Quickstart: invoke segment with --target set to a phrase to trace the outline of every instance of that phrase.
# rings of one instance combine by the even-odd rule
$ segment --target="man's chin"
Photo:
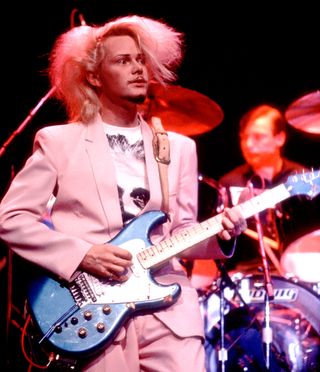
[[[141,104],[144,103],[144,102],[146,98],[146,94],[139,94],[141,95],[133,96],[128,97],[128,100],[133,103],[137,104]]]
[[[256,155],[252,154],[251,156],[246,158],[247,163],[249,163],[252,167],[257,168],[263,167],[272,166],[273,162],[273,157],[267,156]]]
[[[246,156],[245,159],[249,165],[250,164],[252,166],[258,166],[262,164],[264,162],[262,158],[259,156],[252,154],[250,156]]]

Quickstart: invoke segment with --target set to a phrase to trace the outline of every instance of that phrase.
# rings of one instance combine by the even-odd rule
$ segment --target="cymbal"
[[[289,245],[284,252],[281,258],[280,264],[284,272],[288,274],[293,275],[299,279],[306,282],[320,282],[320,272],[319,268],[320,252],[320,230],[316,230],[301,237]]]
[[[308,94],[298,99],[291,104],[285,112],[285,116],[288,123],[297,129],[307,133],[314,134],[320,134],[320,92],[319,90]]]
[[[148,97],[144,103],[140,107],[140,111],[147,121],[154,115],[160,118],[165,129],[171,131],[177,132],[188,136],[192,136],[206,133],[214,128],[222,122],[224,115],[219,105],[206,96],[193,90],[182,87],[178,85],[173,85],[163,86],[157,83],[152,83],[149,87],[149,92]]]

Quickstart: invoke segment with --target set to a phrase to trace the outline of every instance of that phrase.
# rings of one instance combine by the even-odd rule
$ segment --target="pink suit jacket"
[[[71,279],[81,261],[92,244],[108,242],[122,229],[122,220],[115,172],[102,122],[99,116],[87,125],[80,123],[74,123],[47,127],[40,130],[35,137],[34,151],[22,170],[18,173],[0,205],[0,236],[19,255],[67,280]],[[181,228],[196,222],[197,206],[197,159],[195,142],[190,138],[174,133],[169,133],[171,161],[168,172],[171,221],[167,222],[152,232],[151,240],[156,242]],[[164,310],[154,312],[156,316],[176,334],[182,337],[197,335],[203,337],[203,323],[200,315],[197,292],[191,286],[183,271],[172,261],[153,275],[157,281],[168,284],[179,282],[182,288],[182,293],[176,304]],[[152,146],[152,132],[147,123],[141,122],[150,192],[150,200],[143,211],[161,209],[161,192],[158,169],[158,165],[154,158]],[[53,230],[48,228],[42,221],[42,217],[46,212],[47,204],[52,192],[56,197],[52,212]],[[219,251],[216,257],[222,257],[223,253]],[[124,337],[123,330],[117,337]],[[207,248],[205,241],[202,245]]]

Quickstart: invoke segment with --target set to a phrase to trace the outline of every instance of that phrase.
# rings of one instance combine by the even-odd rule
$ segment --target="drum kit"
[[[231,274],[227,272],[222,262],[203,260],[195,260],[187,271],[192,283],[198,292],[200,308],[204,323],[207,372],[224,371],[320,371],[320,229],[316,229],[294,241],[286,248],[280,260],[281,273],[271,274],[272,298],[268,296],[266,276],[258,272],[250,273],[235,272]],[[203,134],[213,129],[222,122],[224,116],[219,106],[207,97],[194,91],[179,86],[163,87],[155,84],[152,88],[149,99],[140,109],[146,119],[155,116],[160,117],[165,128],[188,136]],[[307,134],[320,135],[320,90],[299,98],[289,106],[285,113],[288,124]],[[214,192],[214,209],[217,214],[223,209],[223,195],[225,191],[216,181],[203,175],[199,175],[199,184],[209,186]],[[211,212],[213,206],[209,205]]]

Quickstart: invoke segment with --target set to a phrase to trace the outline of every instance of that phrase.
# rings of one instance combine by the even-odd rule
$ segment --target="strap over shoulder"
[[[161,120],[159,117],[151,117],[151,127],[153,131],[154,136],[153,139],[153,148],[155,159],[159,162],[165,164],[169,164],[170,162],[170,148],[169,144],[168,135],[164,128],[163,127]]]
[[[151,117],[151,126],[153,133],[153,148],[154,156],[158,164],[161,185],[162,195],[162,210],[167,213],[169,213],[169,193],[168,176],[168,172],[167,168],[170,162],[170,148],[168,136],[167,132],[164,129],[160,117]]]

